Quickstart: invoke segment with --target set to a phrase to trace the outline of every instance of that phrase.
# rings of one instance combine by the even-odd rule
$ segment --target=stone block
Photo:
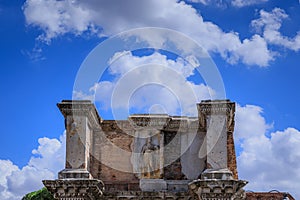
[[[225,168],[226,169],[217,169],[219,170],[211,169],[206,169],[201,175],[201,179],[206,180],[216,179],[219,180],[231,180],[233,179],[233,175],[231,171],[230,170]]]
[[[170,192],[184,192],[188,191],[188,183],[191,181],[187,180],[168,180],[166,181],[167,183],[167,190]]]
[[[161,179],[141,179],[140,182],[140,189],[143,191],[150,192],[154,192],[163,191],[167,190],[167,182],[165,180]]]
[[[91,179],[92,177],[90,173],[86,170],[76,169],[65,169],[63,170],[58,173],[58,178],[61,179]]]

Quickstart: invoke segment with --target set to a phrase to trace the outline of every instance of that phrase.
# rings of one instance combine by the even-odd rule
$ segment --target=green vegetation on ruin
[[[23,200],[55,200],[54,198],[46,188],[45,187],[41,189],[40,190],[29,193],[25,195],[22,199]]]

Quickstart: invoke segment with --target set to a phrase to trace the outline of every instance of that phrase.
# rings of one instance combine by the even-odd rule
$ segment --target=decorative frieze
[[[234,121],[235,107],[235,103],[230,101],[231,100],[204,100],[206,101],[201,101],[201,103],[197,105],[198,110],[199,124],[200,128],[204,131],[206,131],[207,127],[207,116],[216,115],[222,115],[226,116],[227,120],[226,125],[227,123],[227,131],[229,132],[233,132],[234,128]]]
[[[205,100],[198,104],[197,104],[199,112],[203,113],[205,115],[214,115],[214,114],[218,115],[222,114],[224,115],[228,115],[235,106],[234,103],[229,100]]]
[[[137,114],[135,115],[131,115],[128,119],[133,128],[139,130],[145,129],[147,128],[152,129],[156,129],[161,130],[168,131],[187,132],[185,131],[192,130],[197,131],[198,129],[199,124],[198,122],[198,118],[190,118],[183,116],[171,116],[163,114]],[[118,121],[115,122],[118,124]]]
[[[132,123],[133,127],[137,128],[138,129],[143,128],[158,129],[162,130],[168,123],[171,119],[168,115],[164,114],[140,114],[138,115],[132,115],[129,117],[129,121]]]
[[[132,191],[119,191],[121,192],[109,193],[105,193],[101,199],[102,200],[196,200],[199,198],[196,196],[188,192],[178,192],[174,193],[170,192],[150,192]]]
[[[86,116],[91,124],[93,128],[99,128],[100,123],[102,122],[102,118],[99,115],[97,111],[97,110],[92,102],[88,100],[63,100],[62,102],[57,104],[58,107],[61,112],[66,119],[68,115],[69,116]]]
[[[232,177],[232,172],[227,169],[221,169],[219,170],[207,170],[201,174],[201,178],[190,183],[189,186],[190,190],[197,194],[199,200],[205,200],[243,200],[246,198],[246,194],[242,188],[249,182],[242,180],[237,180]]]
[[[44,180],[43,183],[47,189],[51,193],[53,194],[54,198],[58,199],[59,200],[98,200],[103,195],[104,189],[104,185],[102,181],[94,179],[59,179],[57,180]]]

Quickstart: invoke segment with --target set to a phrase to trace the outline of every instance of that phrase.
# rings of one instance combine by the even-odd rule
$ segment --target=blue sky
[[[1,117],[0,164],[0,199],[14,199],[25,193],[39,188],[42,178],[54,178],[58,170],[63,168],[63,161],[54,166],[55,159],[63,160],[63,138],[64,127],[63,118],[55,104],[63,99],[71,99],[75,80],[82,63],[94,48],[109,37],[132,28],[155,27],[166,28],[180,32],[199,43],[210,55],[221,75],[226,92],[226,97],[237,103],[236,142],[239,156],[238,160],[240,176],[250,181],[249,189],[267,191],[273,189],[291,192],[299,198],[300,194],[297,190],[300,167],[299,159],[300,133],[299,83],[300,41],[300,3],[296,0],[253,0],[245,2],[238,0],[193,0],[181,2],[175,0],[155,1],[82,1],[29,0],[25,1],[0,1],[1,44],[0,65],[0,89],[3,95],[0,101]],[[123,76],[122,68],[154,62],[158,59],[165,65],[181,69],[183,62],[168,54],[159,51],[151,54],[148,52],[134,53],[127,52],[123,57],[110,65],[100,81],[90,91],[81,93],[81,98],[94,95],[101,116],[106,119],[113,118],[109,108],[105,104],[112,101],[108,97],[116,86],[118,78]],[[178,108],[176,102],[151,99],[151,92],[161,92],[161,87],[145,88],[134,94],[130,102],[131,112],[146,112],[166,106],[166,110],[177,114]],[[207,85],[199,76],[190,76],[185,76],[186,82],[199,92],[197,100],[208,98]],[[139,37],[150,43],[165,39],[164,36],[147,38],[143,35]],[[183,92],[171,76],[169,81],[179,94]],[[184,100],[183,104],[187,104],[185,114],[193,113],[189,109],[190,102]],[[18,184],[14,181],[18,175],[26,178]],[[120,110],[124,109],[122,102],[115,102]],[[31,175],[33,171],[41,175],[33,179]],[[161,104],[157,107],[150,107],[154,104]]]

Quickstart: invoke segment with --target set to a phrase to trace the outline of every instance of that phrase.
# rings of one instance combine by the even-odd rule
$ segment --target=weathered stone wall
[[[164,134],[164,147],[165,145],[164,152],[164,159],[165,163],[171,163],[171,164],[164,167],[164,179],[169,180],[184,180],[185,176],[183,175],[182,170],[180,155],[181,152],[180,149],[181,144],[180,137],[175,137],[177,133],[178,132],[172,131],[165,131]]]
[[[167,180],[193,180],[198,179],[203,171],[208,168],[218,169],[227,167],[233,172],[234,178],[237,178],[236,161],[233,138],[234,114],[234,103],[224,99],[224,101],[205,101],[198,104],[199,118],[192,118],[176,116],[160,115],[133,115],[129,116],[128,120],[102,120],[93,104],[87,101],[64,101],[58,105],[64,115],[66,120],[67,138],[67,159],[66,169],[70,169],[72,173],[64,172],[65,176],[73,175],[76,170],[83,168],[87,172],[78,172],[82,174],[90,173],[93,178],[102,180],[109,190],[117,189],[120,190],[139,190],[138,184],[141,178],[145,178],[140,168],[144,155],[140,155],[143,147],[150,135],[153,144],[160,148],[155,155],[159,157],[155,158],[159,164],[159,169],[155,169],[155,173],[146,178],[155,178]]]
[[[75,101],[63,100],[58,106],[65,118],[65,125],[67,132],[67,141],[66,164],[65,169],[60,172],[57,180],[46,180],[42,182],[57,199],[64,200],[68,199],[93,200],[97,199],[124,200],[166,199],[173,200],[192,200],[199,199],[214,200],[219,199],[228,200],[232,199],[239,200],[253,200],[286,199],[295,200],[290,194],[277,192],[265,193],[245,193],[243,188],[248,182],[243,180],[238,180],[233,136],[234,124],[235,104],[227,100],[207,100],[197,104],[198,112],[198,118],[192,118],[175,116],[142,114],[129,116],[128,120],[119,121],[109,120],[102,120],[93,104],[89,101]],[[152,161],[155,165],[154,171]]]
[[[172,117],[165,115],[155,116],[159,118],[151,120],[152,115],[146,115],[134,116],[133,121],[129,120],[118,121],[112,120],[103,120],[100,125],[100,129],[93,132],[92,141],[90,165],[90,171],[93,177],[101,180],[107,185],[121,185],[126,188],[130,187],[134,189],[140,178],[134,162],[141,162],[132,156],[132,152],[137,151],[141,151],[141,146],[145,143],[145,139],[135,139],[152,130],[161,130],[161,134],[163,138],[163,161],[164,166],[163,170],[162,178],[166,180],[194,180],[200,177],[200,175],[206,168],[224,168],[228,167],[233,173],[234,178],[237,178],[236,160],[233,137],[234,115],[234,104],[227,101],[216,102],[217,107],[209,101],[201,105],[205,105],[200,114],[200,118]],[[122,154],[118,153],[117,148],[123,150]],[[156,144],[162,146],[157,140]],[[104,161],[110,160],[108,164]],[[204,117],[201,119],[202,112]]]
[[[121,191],[123,192],[109,193],[105,193],[101,200],[103,199],[104,200],[166,200],[164,199],[171,200],[197,200],[198,198],[192,194],[190,194],[186,192],[179,192],[175,193],[169,192],[131,192]]]
[[[91,166],[90,171],[93,177],[101,180],[107,185],[114,185],[114,186],[122,184],[122,187],[126,187],[127,183],[131,184],[139,184],[138,174],[132,174],[134,173],[120,171],[104,164],[101,160],[103,161],[104,157],[110,160],[111,163],[122,163],[122,168],[127,168],[123,166],[128,164],[128,169],[132,168],[132,164],[128,157],[123,157],[119,155],[115,155],[111,150],[113,145],[126,151],[131,154],[133,150],[134,137],[130,135],[134,133],[134,128],[130,125],[128,121],[103,121],[101,125],[102,130],[95,133],[93,137],[93,155],[91,161]],[[166,162],[171,162],[172,164],[165,167],[163,178],[173,180],[181,180],[186,178],[182,171],[180,156],[181,152],[180,135],[174,138],[176,134],[181,134],[174,132],[164,132],[164,146],[167,148],[164,148],[164,157],[166,160]],[[122,130],[121,127],[126,127],[126,129]],[[169,142],[172,140],[172,143]],[[107,143],[111,142],[111,144]],[[109,146],[106,148],[104,147]]]
[[[207,147],[206,151],[207,155],[207,168],[217,168],[219,165],[222,169],[224,165],[233,172],[233,178],[238,179],[236,160],[233,135],[235,122],[235,103],[228,100],[214,100],[216,101],[206,100],[208,101],[203,101],[199,104],[197,104],[198,108],[199,127],[201,131],[205,132],[207,136]],[[214,161],[217,160],[217,162]]]
[[[134,137],[129,134],[134,130],[127,121],[112,121],[108,120],[101,123],[101,130],[97,131],[94,137],[94,143],[93,154],[95,155],[98,166],[92,166],[90,171],[94,178],[100,179],[105,183],[106,187],[113,185],[121,187],[128,187],[126,183],[133,184],[138,184],[138,180],[135,174],[131,173],[132,169],[130,158],[117,153],[112,149],[119,148],[127,152],[131,155],[132,149],[132,145]],[[127,166],[128,172],[118,170],[118,165]],[[108,166],[106,162],[103,162],[104,158],[107,162],[109,160],[112,166]],[[120,128],[124,128],[123,130]],[[126,130],[126,132],[123,131]]]
[[[234,142],[233,134],[232,132],[228,132],[227,135],[227,152],[228,168],[232,171],[234,179],[238,179],[238,173],[237,169],[236,156]]]
[[[181,133],[181,151],[182,155],[180,159],[181,161],[182,171],[186,178],[190,180],[194,180],[199,178],[201,173],[206,169],[206,158],[205,137],[205,133],[197,130],[193,130],[193,131]]]
[[[272,193],[266,192],[248,192],[246,195],[246,200],[281,200],[286,199],[291,200],[295,200],[289,193],[275,192],[270,192]]]

